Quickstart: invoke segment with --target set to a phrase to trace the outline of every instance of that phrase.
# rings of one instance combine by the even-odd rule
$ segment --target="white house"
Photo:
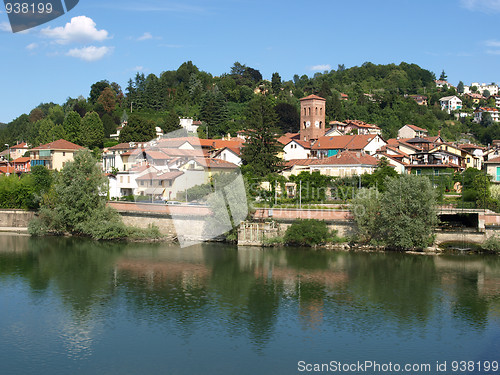
[[[500,118],[499,117],[499,111],[497,108],[493,108],[481,107],[475,111],[474,114],[474,122],[479,123],[482,121],[483,115],[484,113],[488,113],[490,114],[493,121],[498,122]]]
[[[241,156],[241,152],[239,148],[227,147],[225,147],[221,149],[216,151],[216,152],[213,156],[213,158],[222,160],[230,162],[239,166],[241,166],[242,162]]]
[[[442,110],[447,112],[450,114],[451,112],[462,108],[462,100],[460,99],[456,96],[448,96],[440,99],[440,103],[441,107]]]
[[[464,94],[468,94],[473,92],[471,90],[474,85],[477,89],[477,92],[482,94],[486,91],[488,91],[490,95],[497,95],[499,92],[499,86],[494,83],[489,84],[483,83],[474,82],[469,86],[464,86]]]
[[[192,133],[197,134],[197,131],[202,122],[198,121],[195,121],[191,118],[181,118],[180,121],[180,126],[185,129],[188,133]]]
[[[311,150],[310,143],[308,142],[295,139],[291,139],[283,148],[284,152],[283,159],[286,161],[297,159],[306,159],[311,157]]]
[[[418,137],[421,138],[425,137],[429,134],[428,133],[427,129],[424,129],[414,125],[407,124],[398,130],[398,138],[414,138]]]

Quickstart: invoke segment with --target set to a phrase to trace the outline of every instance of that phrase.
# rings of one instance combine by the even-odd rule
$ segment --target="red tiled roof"
[[[15,168],[11,166],[0,166],[0,174],[7,174],[7,173],[11,174],[16,172]]]
[[[285,134],[278,138],[277,141],[282,144],[285,145],[289,143],[290,143],[291,140],[296,139],[300,137],[300,134],[298,133],[285,133]]]
[[[16,164],[22,163],[26,163],[31,161],[30,157],[21,157],[16,159],[12,162]]]
[[[491,163],[500,164],[500,156],[496,157],[492,159],[485,161],[485,163]]]
[[[405,125],[409,127],[413,130],[418,131],[428,132],[427,129],[424,129],[414,125],[409,124]]]
[[[16,145],[11,146],[10,149],[19,149],[28,148],[28,145],[24,142]]]
[[[348,125],[350,125],[361,128],[367,128],[380,129],[377,125],[365,123],[365,122],[358,120],[347,120],[344,122]]]
[[[166,172],[161,174],[155,173],[148,173],[136,179],[136,180],[140,181],[151,180],[174,180],[185,173],[178,171],[174,171],[172,172]]]
[[[498,112],[498,109],[496,108],[481,107],[475,112]]]
[[[318,159],[314,161],[311,165],[369,165],[376,166],[378,163],[378,159],[372,156],[362,152],[344,151],[336,155],[322,159]]]
[[[315,150],[325,149],[342,149],[357,150],[361,150],[369,144],[377,135],[345,135],[341,136],[327,136],[321,137],[313,144],[311,148]]]
[[[154,160],[166,160],[171,159],[171,156],[168,155],[162,151],[146,150],[145,152],[147,156],[148,156]]]
[[[310,95],[306,97],[300,99],[300,101],[313,99],[325,101],[327,100],[323,98],[316,95]]]
[[[114,146],[108,148],[108,150],[125,150],[137,148],[137,143],[136,143],[132,146],[131,147],[130,143],[121,143]]]
[[[71,142],[67,141],[63,139],[59,139],[59,140],[43,145],[33,148],[32,151],[35,150],[44,150],[48,149],[55,150],[71,150],[75,151],[77,150],[84,149],[84,147],[75,144]]]
[[[291,159],[293,160],[286,161],[284,165],[285,165],[286,168],[290,168],[294,166],[306,166],[310,165],[315,161],[318,159]]]

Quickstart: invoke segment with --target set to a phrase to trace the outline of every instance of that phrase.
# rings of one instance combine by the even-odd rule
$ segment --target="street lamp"
[[[8,168],[10,165],[10,148],[9,144],[3,144],[8,147],[8,161],[7,159],[8,163]]]

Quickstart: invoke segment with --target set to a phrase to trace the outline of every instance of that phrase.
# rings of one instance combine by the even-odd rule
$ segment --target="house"
[[[482,121],[484,112],[485,113],[489,113],[493,121],[498,122],[500,119],[499,115],[499,111],[497,108],[479,107],[474,113],[474,122],[479,123]]]
[[[23,157],[29,150],[30,149],[28,145],[24,142],[11,146],[9,150],[11,160],[17,159]]]
[[[12,164],[16,171],[16,173],[27,173],[31,171],[31,161],[30,157],[21,157],[14,160],[13,160]]]
[[[336,155],[322,159],[314,160],[309,167],[311,173],[317,171],[324,175],[331,176],[345,177],[350,176],[358,176],[365,173],[372,174],[378,163],[378,159],[361,151],[344,151]]]
[[[474,104],[479,104],[481,100],[485,100],[485,97],[482,95],[478,93],[468,93],[463,95],[465,96],[463,97],[470,99],[473,103]]]
[[[404,161],[404,156],[400,157],[397,156],[393,154],[391,154],[384,152],[379,151],[374,155],[377,159],[381,160],[379,159],[385,158],[388,162],[390,166],[394,167],[395,171],[399,174],[405,174],[407,171],[406,167],[407,169],[408,162]]]
[[[409,97],[416,101],[416,102],[418,105],[422,105],[427,106],[428,104],[428,100],[427,96],[421,95],[409,95]]]
[[[128,143],[121,143],[117,145],[107,148],[103,150],[102,158],[103,170],[105,172],[111,172],[115,169],[118,171],[127,171],[127,166],[128,156],[130,156],[129,152],[138,148],[138,144],[134,142]]]
[[[182,171],[163,171],[152,168],[150,168],[147,173],[141,175],[140,177],[136,178],[137,186],[138,184],[136,195],[143,196],[150,196],[152,200],[171,200],[177,198],[177,194],[180,190],[174,187],[175,180],[184,174]]]
[[[311,143],[295,139],[290,139],[287,144],[284,145],[283,152],[283,160],[287,161],[295,159],[306,159],[311,157]]]
[[[464,94],[467,94],[472,93],[472,88],[475,87],[477,88],[476,92],[481,94],[484,95],[485,91],[489,91],[489,95],[497,95],[499,92],[499,86],[494,83],[489,84],[483,83],[474,82],[469,86],[464,86]]]
[[[85,149],[83,147],[62,139],[33,148],[30,151],[31,167],[38,165],[43,165],[49,169],[54,170],[61,170],[67,162],[72,161],[76,152]]]
[[[417,137],[422,138],[427,137],[428,133],[427,129],[424,129],[414,125],[407,124],[398,130],[398,138],[415,138]]]
[[[455,87],[448,82],[449,81],[443,80],[435,80],[435,84],[437,88],[442,88],[447,87],[445,88],[450,88]]]
[[[346,102],[349,98],[350,97],[346,94],[342,93],[340,93],[340,100],[346,100]]]
[[[223,148],[218,150],[214,152],[212,156],[213,158],[222,160],[230,162],[236,165],[241,166],[242,164],[241,153],[241,149],[239,148],[229,147],[225,147]]]
[[[311,145],[311,156],[314,158],[324,158],[337,155],[339,152],[347,150],[354,151],[362,151],[368,154],[375,154],[376,151],[387,144],[380,135],[345,135],[341,136],[333,136],[329,137],[325,136],[321,137]]]
[[[16,171],[14,167],[9,165],[1,165],[0,168],[0,175],[8,175],[6,176],[16,173]]]
[[[456,96],[445,96],[447,97],[442,97],[440,100],[440,105],[442,110],[447,112],[450,114],[451,112],[462,108],[462,100],[460,99]]]
[[[356,134],[361,135],[376,134],[381,135],[382,131],[377,125],[372,124],[368,124],[362,121],[356,120],[345,120],[346,125],[344,130],[344,134]]]
[[[325,132],[325,136],[327,136],[344,135],[347,124],[344,123],[339,121],[331,121],[329,122],[330,128]]]
[[[200,125],[201,125],[201,121],[195,121],[191,118],[181,118],[180,121],[180,126],[184,129],[189,133],[192,133],[197,134],[197,131]]]
[[[498,109],[500,106],[500,95],[492,95],[487,99],[494,98],[495,101],[495,105]]]
[[[500,183],[500,156],[497,156],[485,162],[487,175],[492,176],[492,182],[496,183]]]

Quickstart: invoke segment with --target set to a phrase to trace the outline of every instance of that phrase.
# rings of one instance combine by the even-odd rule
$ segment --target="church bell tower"
[[[299,100],[301,104],[300,129],[300,140],[309,142],[317,139],[325,134],[325,117],[326,99],[320,97],[315,95],[310,95]]]

